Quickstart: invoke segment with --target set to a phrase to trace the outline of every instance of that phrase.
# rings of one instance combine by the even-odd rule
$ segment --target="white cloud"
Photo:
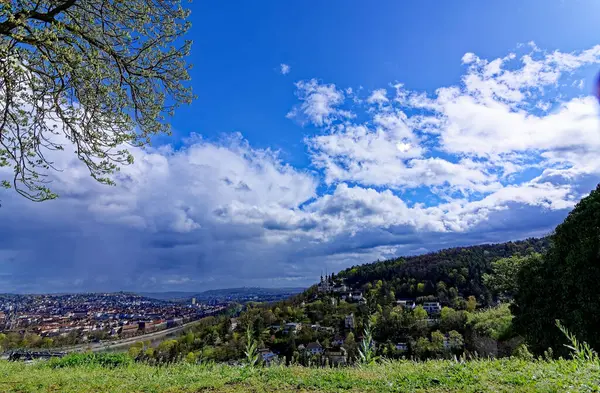
[[[376,89],[378,90],[374,90],[367,100],[368,103],[373,104],[375,103],[380,104],[385,103],[389,101],[387,97],[387,91],[384,89]]]
[[[350,181],[365,185],[397,188],[436,187],[430,191],[438,194],[459,191],[464,195],[493,192],[503,187],[500,181],[512,178],[529,168],[590,174],[600,167],[600,127],[596,100],[591,97],[554,98],[552,105],[552,94],[558,87],[559,79],[571,76],[575,70],[586,65],[600,63],[600,45],[577,53],[543,52],[531,44],[533,52],[520,56],[520,66],[516,65],[517,57],[514,53],[489,61],[468,52],[462,59],[468,67],[460,85],[439,88],[434,96],[406,90],[402,84],[395,85],[396,97],[390,105],[373,111],[372,120],[359,124],[339,124],[328,132],[308,139],[315,165],[324,170],[328,184]],[[386,96],[375,90],[368,101],[381,103]]]
[[[539,54],[539,49],[534,48],[534,55],[528,54],[521,57],[521,67],[504,68],[504,64],[509,61],[509,57],[488,61],[480,59],[470,67],[463,79],[464,85],[439,89],[436,97],[424,99],[417,105],[404,97],[422,97],[415,93],[403,91],[401,95],[404,104],[413,107],[427,107],[431,113],[418,119],[415,124],[423,123],[428,124],[427,132],[440,135],[435,142],[445,152],[461,156],[465,155],[486,161],[489,166],[501,170],[511,166],[522,170],[532,166],[542,167],[562,167],[570,172],[589,173],[591,168],[597,168],[600,164],[600,128],[596,99],[588,97],[555,98],[556,105],[552,105],[545,97],[552,97],[552,93],[557,91],[559,78],[570,78],[575,69],[588,65],[600,63],[600,46],[576,53],[564,53],[557,51],[547,54]],[[533,159],[528,166],[518,162],[524,154]],[[580,159],[582,150],[586,152],[584,161]],[[542,114],[534,112],[534,108],[542,110]],[[575,150],[578,154],[565,154]]]
[[[144,218],[147,227],[157,230],[167,228],[179,232],[188,232],[197,229],[218,210],[222,216],[232,204],[245,207],[266,206],[290,209],[315,196],[316,182],[310,175],[298,171],[280,161],[276,152],[251,148],[238,134],[219,144],[209,143],[197,138],[192,144],[176,152],[166,153],[136,151],[136,164],[125,168],[117,180],[119,189],[90,200],[90,208],[101,220],[120,219],[126,214],[137,215]]]
[[[296,83],[298,98],[303,102],[298,106],[294,107],[287,115],[288,118],[294,118],[298,120],[302,123],[311,122],[318,126],[328,125],[333,121],[340,118],[350,118],[353,116],[350,112],[339,109],[339,107],[344,101],[344,94],[332,84],[321,84],[315,79],[308,81],[300,81]]]
[[[521,205],[538,207],[548,210],[568,209],[574,206],[573,197],[569,186],[557,186],[547,183],[530,182],[525,184],[508,186],[500,189],[480,200],[470,202],[465,200],[457,200],[426,209],[431,216],[439,218],[439,223],[443,224],[445,230],[452,231],[465,231],[488,219],[491,213],[508,209],[510,205]]]
[[[464,54],[462,58],[462,63],[465,64],[469,64],[474,62],[478,60],[478,58],[474,53],[468,52]]]
[[[283,75],[287,75],[291,70],[291,66],[287,64],[282,63],[281,65],[280,63],[280,73]]]

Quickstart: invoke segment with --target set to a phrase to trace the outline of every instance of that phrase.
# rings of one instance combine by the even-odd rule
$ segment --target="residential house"
[[[396,350],[401,351],[403,352],[408,351],[408,344],[406,343],[397,343],[395,346]]]
[[[345,341],[344,337],[337,335],[336,335],[332,341],[332,346],[336,347],[337,346],[341,346],[343,345]]]
[[[343,292],[347,292],[348,291],[348,287],[344,284],[340,284],[342,285],[338,285],[333,288],[333,292],[339,293]]]
[[[438,314],[440,313],[442,308],[439,302],[425,302],[424,304],[423,302],[423,307],[428,314]]]
[[[416,306],[415,301],[411,299],[400,299],[396,301],[396,305],[401,307],[403,308],[407,308],[414,309]]]
[[[284,326],[284,333],[297,333],[300,329],[301,331],[302,325],[299,323],[286,323]]]
[[[358,291],[353,291],[355,292],[350,292],[348,295],[348,301],[359,302],[365,299],[364,298],[362,292]]]
[[[273,352],[267,348],[263,348],[258,350],[258,354],[262,357],[261,358],[266,365],[270,365],[278,359],[277,355]]]
[[[324,357],[328,359],[330,365],[334,366],[341,365],[347,365],[347,353],[345,349],[340,346],[333,346],[335,347],[327,348],[324,352]]]
[[[306,351],[312,355],[318,355],[323,354],[324,350],[320,343],[318,342],[310,342],[306,347]]]
[[[72,317],[75,319],[82,319],[87,317],[87,311],[83,310],[79,310],[81,311],[76,311],[72,313]]]
[[[334,333],[335,331],[336,330],[332,327],[327,327],[321,326],[318,324],[313,324],[312,326],[311,324],[311,329],[315,331],[325,332],[330,333]]]

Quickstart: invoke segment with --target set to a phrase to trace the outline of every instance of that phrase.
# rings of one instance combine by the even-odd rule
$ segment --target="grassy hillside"
[[[439,360],[420,363],[398,361],[358,368],[346,368],[342,369],[293,367],[245,368],[222,365],[192,365],[183,363],[162,367],[151,366],[138,363],[112,368],[94,365],[53,368],[48,364],[30,365],[0,361],[0,392],[116,392],[179,392],[342,392],[559,392],[596,392],[600,390],[600,369],[597,363],[579,363],[563,360],[549,362],[504,359],[495,361],[483,360],[460,363]]]

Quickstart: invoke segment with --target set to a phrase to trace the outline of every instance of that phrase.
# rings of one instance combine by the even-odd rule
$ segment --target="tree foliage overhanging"
[[[139,146],[149,143],[152,135],[169,132],[169,127],[165,120],[180,104],[192,102],[193,94],[187,85],[189,65],[184,62],[192,43],[181,38],[191,26],[187,19],[190,11],[183,8],[180,0],[9,0],[0,2],[0,166],[11,166],[15,170],[12,179],[0,179],[0,185],[14,188],[25,197],[39,202],[57,197],[48,187],[47,172],[54,165],[48,157],[49,151],[64,149],[65,145],[74,146],[74,153],[87,167],[92,177],[101,183],[112,184],[110,175],[122,165],[132,162],[132,156],[123,146],[130,145]]]

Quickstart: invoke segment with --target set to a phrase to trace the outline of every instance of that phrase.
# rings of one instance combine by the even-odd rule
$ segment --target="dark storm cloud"
[[[90,192],[39,204],[30,203],[10,193],[3,194],[3,205],[0,209],[0,291],[40,292],[140,290],[196,290],[247,285],[276,286],[299,286],[312,284],[324,270],[332,272],[357,264],[455,246],[504,241],[546,234],[566,216],[568,209],[552,209],[532,204],[501,201],[471,208],[469,204],[450,206],[445,210],[410,208],[397,197],[387,192],[340,186],[331,194],[315,198],[316,181],[310,176],[280,165],[246,147],[224,147],[205,144],[167,157],[155,153],[142,155],[124,176],[128,181],[116,187],[105,187],[84,183],[84,178],[71,180],[67,188],[76,191],[78,187],[90,187]],[[445,231],[441,229],[450,220],[464,230]],[[205,165],[188,166],[189,160],[204,160]],[[236,188],[242,179],[248,187]],[[247,157],[261,162],[255,166]],[[504,205],[498,211],[494,203]]]
[[[0,268],[0,281],[4,291],[37,292],[49,291],[174,289],[191,290],[242,285],[310,285],[325,268],[334,271],[359,263],[366,263],[382,257],[389,257],[433,251],[443,248],[491,242],[499,242],[546,234],[566,216],[567,210],[548,211],[538,207],[516,205],[504,210],[492,213],[487,220],[465,232],[451,233],[419,231],[407,226],[397,226],[384,230],[378,228],[366,229],[353,235],[344,233],[320,242],[300,241],[268,242],[262,236],[270,230],[286,230],[285,226],[222,224],[206,224],[188,233],[156,232],[133,228],[113,223],[98,223],[94,216],[81,207],[69,207],[71,213],[63,214],[67,208],[64,202],[49,202],[43,217],[49,220],[38,223],[27,208],[19,211],[2,210],[4,220],[0,221],[1,248],[15,252],[11,257],[3,258]]]

